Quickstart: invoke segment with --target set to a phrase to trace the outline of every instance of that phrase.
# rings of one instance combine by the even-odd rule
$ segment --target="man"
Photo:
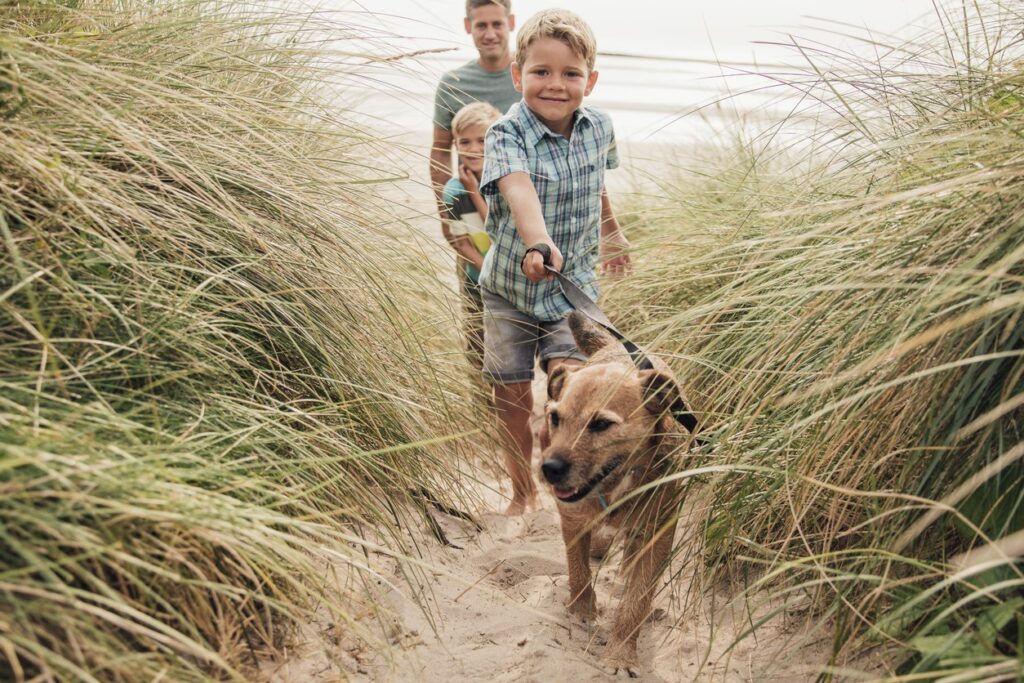
[[[435,96],[433,140],[431,154],[430,176],[442,221],[442,232],[446,240],[454,246],[454,239],[450,232],[443,201],[443,188],[453,174],[451,152],[453,140],[451,129],[452,117],[465,105],[475,101],[483,101],[494,105],[502,114],[522,98],[512,82],[510,67],[512,62],[509,38],[515,26],[515,18],[511,11],[511,0],[466,0],[465,32],[470,35],[479,54],[478,58],[445,74],[440,81]]]

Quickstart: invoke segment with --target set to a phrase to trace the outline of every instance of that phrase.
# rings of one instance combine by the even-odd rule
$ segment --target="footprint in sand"
[[[514,552],[510,554],[501,551],[505,549],[496,549],[485,553],[478,558],[476,562],[477,566],[485,570],[490,570],[490,581],[503,586],[514,586],[532,577],[541,576],[551,577],[565,575],[566,569],[564,559],[557,556],[528,551]]]

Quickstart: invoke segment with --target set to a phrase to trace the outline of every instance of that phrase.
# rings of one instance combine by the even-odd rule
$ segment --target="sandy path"
[[[595,628],[570,619],[564,606],[568,598],[568,579],[557,514],[550,494],[542,493],[542,509],[519,518],[508,518],[490,511],[502,509],[506,493],[496,484],[482,491],[482,510],[474,514],[484,529],[479,532],[468,522],[434,513],[449,539],[462,549],[442,547],[424,527],[413,531],[408,540],[426,553],[427,570],[377,554],[382,579],[364,591],[364,605],[377,604],[387,613],[364,612],[361,624],[395,649],[389,659],[347,637],[337,638],[330,624],[315,625],[292,657],[264,667],[265,679],[277,683],[344,681],[490,681],[494,683],[616,680],[597,669],[621,586],[617,573],[620,552],[614,551],[606,562],[593,564],[600,616]],[[758,627],[755,634],[729,649],[735,639],[775,606],[729,599],[726,589],[693,591],[692,569],[696,562],[691,525],[681,525],[677,537],[681,550],[662,582],[654,614],[640,635],[641,681],[812,681],[827,658],[828,638],[782,613]]]
[[[549,508],[512,520],[490,512],[478,516],[485,529],[478,535],[469,525],[455,520],[441,521],[453,542],[464,546],[463,550],[435,548],[429,560],[436,568],[411,580],[394,561],[384,575],[396,588],[374,590],[374,598],[389,613],[364,616],[364,625],[395,647],[390,659],[343,637],[339,643],[328,625],[301,645],[294,656],[264,668],[266,680],[282,683],[341,681],[492,681],[496,683],[527,681],[615,681],[597,668],[621,585],[617,575],[618,553],[603,565],[594,564],[600,617],[595,628],[584,625],[567,616],[568,580],[556,512]],[[641,633],[639,648],[642,681],[813,681],[813,670],[827,659],[827,640],[823,634],[802,633],[780,616],[760,626],[755,634],[728,651],[733,640],[770,608],[763,605],[748,615],[746,602],[731,603],[722,594],[687,595],[688,580],[681,577],[663,584],[656,611]],[[420,540],[425,546],[435,542],[424,530]],[[429,608],[429,616],[416,604],[419,600]]]

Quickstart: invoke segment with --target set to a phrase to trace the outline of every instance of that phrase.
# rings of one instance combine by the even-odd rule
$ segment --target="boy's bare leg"
[[[498,430],[504,441],[505,464],[512,483],[512,499],[504,514],[511,516],[521,515],[528,509],[536,506],[536,489],[533,478],[531,465],[533,444],[533,437],[530,424],[533,403],[531,382],[522,382],[503,385],[498,384],[494,385],[494,395]]]

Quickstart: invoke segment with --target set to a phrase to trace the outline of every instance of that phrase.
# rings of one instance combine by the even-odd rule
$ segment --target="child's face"
[[[512,76],[516,89],[522,93],[526,104],[553,132],[565,135],[570,132],[573,114],[580,106],[584,97],[590,94],[597,80],[597,71],[589,72],[585,60],[574,53],[570,47],[556,38],[539,38],[530,46],[522,67],[512,63]]]
[[[477,174],[481,173],[483,168],[485,137],[487,128],[481,124],[467,126],[456,135],[455,143],[459,156],[460,162],[466,165]]]

